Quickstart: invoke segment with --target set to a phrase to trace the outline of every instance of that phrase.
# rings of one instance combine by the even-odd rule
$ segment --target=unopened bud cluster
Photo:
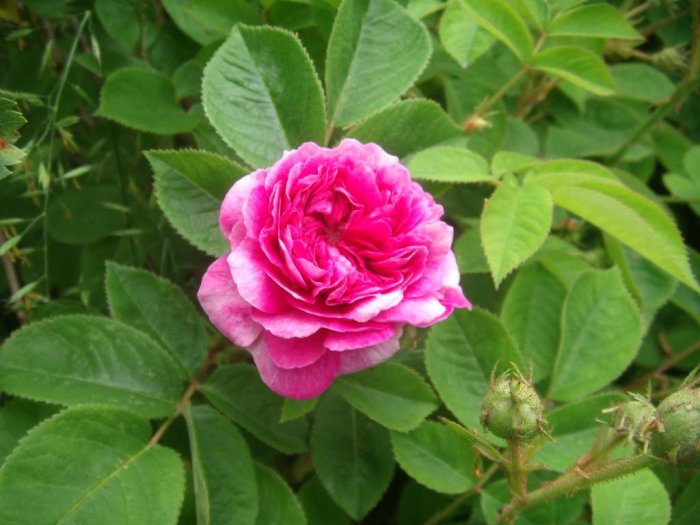
[[[497,378],[492,378],[488,393],[483,400],[481,410],[481,422],[483,426],[498,436],[510,441],[527,441],[533,437],[539,432],[544,432],[543,405],[531,381],[516,372],[507,372]]]

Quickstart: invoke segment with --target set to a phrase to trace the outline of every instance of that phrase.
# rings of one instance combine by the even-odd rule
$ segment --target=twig
[[[700,350],[700,341],[695,343],[680,351],[671,355],[655,369],[642,376],[626,386],[625,385],[625,390],[633,390],[645,386],[647,382],[659,376],[696,352]]]
[[[12,297],[20,290],[20,283],[9,252],[2,256],[4,270]],[[25,318],[25,312],[17,309],[16,314],[20,323],[23,323]],[[0,246],[4,244],[6,238],[3,231],[0,228]]]

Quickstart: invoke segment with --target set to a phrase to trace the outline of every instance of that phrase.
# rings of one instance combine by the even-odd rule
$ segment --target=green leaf
[[[305,511],[309,525],[350,525],[350,519],[347,515],[330,497],[321,484],[317,476],[314,476],[299,489],[298,497]]]
[[[481,401],[488,388],[488,381],[494,369],[498,363],[501,369],[507,368],[513,363],[522,370],[523,366],[522,358],[512,338],[498,319],[485,311],[475,308],[472,312],[461,310],[455,311],[449,318],[431,329],[426,344],[426,362],[428,373],[433,384],[449,410],[466,426],[473,429],[480,427],[479,416]]]
[[[561,340],[552,372],[549,397],[559,401],[573,400],[598,390],[618,377],[627,367],[634,358],[641,341],[641,320],[636,305],[625,288],[619,270],[613,269],[605,271],[593,271],[582,274],[575,282],[564,303]]]
[[[260,504],[256,524],[261,525],[306,525],[307,521],[303,509],[296,496],[279,474],[269,467],[257,463],[255,466]],[[232,517],[234,523],[238,523],[237,514]]]
[[[614,65],[610,70],[614,81],[617,86],[617,95],[622,97],[645,102],[659,102],[665,100],[672,95],[675,87],[672,81],[663,73],[657,69],[649,65],[641,63],[626,63]]]
[[[17,109],[17,104],[12,100],[0,97],[0,137],[4,138],[7,141],[13,141],[20,137],[18,131],[27,121],[21,113]]]
[[[481,28],[477,22],[470,16],[461,0],[449,0],[441,18],[438,30],[440,40],[446,52],[459,63],[463,68],[477,59],[491,47],[495,39],[490,33]]]
[[[102,87],[100,105],[97,114],[131,128],[151,133],[169,135],[191,131],[197,124],[198,119],[194,116],[187,114],[177,103],[174,86],[169,78],[158,72],[142,68],[123,68],[110,75]]]
[[[612,75],[603,60],[597,55],[583,48],[571,46],[559,46],[547,49],[537,54],[532,63],[533,68],[565,79],[582,88],[595,94],[603,96],[613,94],[616,87]]]
[[[0,411],[0,466],[26,432],[44,419],[52,415],[56,412],[56,407],[23,399],[15,398],[4,403]]]
[[[30,324],[17,331],[7,340],[0,355],[0,389],[16,395],[47,402],[68,405],[96,403],[119,407],[145,417],[161,417],[173,413],[183,387],[177,368],[167,352],[140,332],[119,322],[96,316],[67,315]]]
[[[414,429],[431,413],[438,407],[437,399],[428,384],[412,369],[396,364],[387,363],[358,373],[339,377],[333,385],[333,390],[339,394],[355,408],[387,428],[404,432]]]
[[[613,523],[623,525],[634,525],[643,523],[645,525],[667,525],[671,517],[671,506],[668,494],[664,486],[651,470],[645,469],[628,476],[592,486],[591,496],[593,516],[592,525],[605,525]]]
[[[601,434],[601,430],[605,428],[600,421],[603,415],[603,410],[608,409],[627,400],[626,396],[621,393],[608,392],[594,395],[590,397],[560,406],[546,413],[545,417],[549,425],[550,434],[554,437],[554,441],[547,441],[537,452],[532,462],[545,464],[549,469],[559,472],[564,472],[573,466],[579,458],[591,449],[593,445],[599,441]]]
[[[550,8],[548,0],[513,0],[512,4],[515,10],[531,25],[539,30],[543,30],[549,20]]]
[[[482,242],[487,260],[496,286],[513,270],[535,253],[545,240],[551,227],[553,205],[551,193],[543,189],[530,186],[520,186],[511,178],[504,181],[486,202],[480,224]]]
[[[220,414],[208,406],[189,406],[185,412],[191,450],[198,525],[255,524],[258,513],[258,489],[253,461],[248,446],[238,430]]]
[[[675,224],[663,209],[650,200],[616,181],[594,176],[578,175],[566,178],[555,176],[550,178],[538,177],[531,179],[531,183],[548,187],[553,194],[555,204],[579,216],[628,246],[658,266],[695,290],[700,289],[690,268],[682,238]]]
[[[504,0],[461,0],[465,8],[474,20],[507,46],[522,61],[526,61],[533,55],[533,42],[532,37],[527,27],[516,11]]]
[[[147,444],[152,430],[147,421],[123,411],[104,407],[81,407],[66,410],[36,427],[25,437],[0,470],[0,521],[4,523],[25,523],[35,525],[100,523],[106,525],[128,523],[134,520],[154,525],[172,525],[176,523],[183,496],[185,479],[182,462],[174,451],[160,446]],[[28,506],[17,502],[31,502]]]
[[[80,190],[69,190],[51,199],[48,211],[48,232],[52,239],[65,244],[74,245],[85,245],[94,243],[114,233],[125,225],[124,214],[109,205],[116,203],[121,204],[122,200],[117,187],[109,185],[97,185],[86,187]]]
[[[100,22],[104,27],[108,35],[127,50],[131,52],[138,42],[141,30],[140,25],[139,14],[136,8],[136,3],[131,0],[96,0],[94,6],[95,11]]]
[[[326,62],[326,87],[328,99],[329,119],[332,126],[343,126],[364,119],[397,99],[412,85],[427,64],[431,51],[429,36],[423,25],[409,15],[402,7],[392,0],[345,0],[339,7],[328,46]]]
[[[313,411],[317,404],[319,398],[311,398],[313,399],[300,400],[285,398],[282,407],[281,414],[279,419],[280,423],[300,418]]]
[[[406,434],[397,432],[390,433],[395,456],[402,469],[419,482],[427,487],[442,493],[457,494],[467,491],[474,486],[474,472],[475,457],[471,447],[463,439],[450,429],[438,423],[427,421],[414,430]]]
[[[541,264],[535,263],[522,268],[516,276],[507,293],[501,312],[501,319],[510,332],[521,351],[526,362],[532,361],[534,381],[538,382],[550,375],[560,338],[560,321],[566,290],[563,284]]]
[[[461,274],[480,273],[487,273],[489,269],[483,249],[481,241],[481,235],[478,223],[476,225],[463,233],[454,244],[453,249],[456,256],[459,269]]]
[[[170,282],[144,270],[122,266],[111,262],[107,264],[106,279],[106,291],[111,313],[114,318],[146,333],[163,346],[179,366],[185,377],[190,376],[201,368],[206,358],[208,341],[203,322],[197,311],[179,287]]]
[[[219,229],[218,221],[220,206],[227,191],[235,181],[246,173],[245,169],[218,155],[202,151],[187,150],[169,151],[160,151],[152,150],[145,153],[152,167],[155,178],[155,190],[161,208],[170,222],[181,235],[195,246],[210,255],[219,256],[227,251],[228,244]]]
[[[324,135],[324,104],[321,86],[308,55],[296,36],[284,30],[269,27],[259,28],[236,26],[222,46],[216,52],[205,68],[203,80],[203,103],[208,118],[221,136],[246,162],[255,167],[267,167],[279,160],[284,151],[292,149],[307,141],[322,142]]]
[[[330,395],[322,399],[316,412],[316,420],[311,437],[311,450],[316,471],[323,485],[335,502],[356,520],[360,520],[375,506],[390,483],[394,470],[394,463],[388,431],[360,414],[338,396]]]
[[[495,180],[489,172],[488,163],[479,155],[463,148],[448,146],[438,146],[420,152],[413,156],[407,166],[413,179],[420,180],[427,180],[437,182],[462,183],[469,183],[489,181]]]
[[[424,99],[411,99],[401,101],[377,113],[351,130],[348,135],[364,143],[373,142],[381,146],[388,152],[399,157],[403,157],[460,136],[463,132],[448,116],[437,103]]]
[[[491,168],[494,175],[499,176],[509,173],[518,173],[526,170],[541,163],[541,160],[532,156],[520,153],[508,151],[499,151],[494,156],[491,163]]]
[[[697,497],[700,492],[700,474],[696,474],[685,487],[683,491],[674,502],[671,525],[695,525],[700,508],[700,498]]]
[[[295,454],[303,452],[307,449],[306,439],[309,426],[303,418],[283,423],[279,422],[283,399],[275,394],[263,384],[253,366],[238,364],[218,368],[206,381],[200,389],[211,403],[224,414],[235,422],[272,447],[286,454]]]
[[[562,12],[550,23],[547,32],[550,37],[561,36],[605,38],[644,40],[643,36],[635,30],[620,11],[612,5],[603,2],[592,4],[584,5],[574,9]]]
[[[260,19],[252,5],[241,0],[163,0],[163,6],[178,27],[186,34],[201,45],[206,45],[226,38],[234,24],[239,23],[253,24],[258,23]]]

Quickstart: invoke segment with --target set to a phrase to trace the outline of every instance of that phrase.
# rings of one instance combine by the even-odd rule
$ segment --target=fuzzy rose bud
[[[483,426],[498,436],[508,440],[523,441],[529,439],[543,428],[543,405],[533,385],[520,374],[512,374],[507,372],[500,377],[492,381],[488,392],[482,401],[481,416],[481,422]]]
[[[651,447],[654,454],[674,465],[700,467],[700,389],[685,388],[667,397],[657,408],[657,424],[651,440]]]
[[[236,182],[222,202],[219,223],[231,250],[212,264],[203,278],[197,298],[213,323],[228,338],[251,353],[263,380],[270,388],[283,396],[300,399],[315,397],[328,388],[336,376],[364,369],[389,359],[398,349],[404,325],[426,327],[446,318],[455,308],[470,307],[459,285],[459,271],[451,248],[453,228],[441,220],[443,208],[410,177],[407,169],[378,146],[347,139],[331,150],[309,142],[286,154],[273,166],[255,171]]]
[[[636,398],[605,411],[614,412],[614,419],[613,424],[616,431],[629,437],[630,441],[645,444],[648,442],[648,434],[649,430],[654,424],[656,413],[654,406],[649,402],[643,399]]]

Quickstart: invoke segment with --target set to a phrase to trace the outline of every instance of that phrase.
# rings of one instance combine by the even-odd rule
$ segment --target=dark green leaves
[[[473,449],[465,440],[447,427],[434,422],[426,421],[418,428],[407,434],[392,432],[391,437],[395,455],[401,467],[412,477],[426,486],[436,491],[451,494],[458,494],[469,490],[474,484],[473,472],[475,461]]]
[[[160,207],[178,232],[194,245],[209,254],[216,256],[221,255],[227,250],[227,244],[220,231],[218,224],[219,210],[225,194],[235,181],[245,173],[244,169],[225,158],[208,152],[187,150],[169,151],[162,150],[145,152],[155,174],[155,185]]]
[[[388,432],[357,412],[348,404],[337,396],[329,396],[323,398],[316,412],[316,422],[313,430],[311,445],[314,462],[318,476],[331,497],[354,519],[359,520],[367,514],[376,504],[388,486],[394,472],[394,462]]]
[[[306,141],[322,142],[324,135],[324,103],[320,84],[307,53],[293,34],[279,29],[236,26],[205,68],[203,82],[203,102],[208,118],[225,141],[247,162],[254,167],[266,167],[280,159],[284,151],[294,148]]]
[[[409,368],[400,365],[387,363],[361,372],[338,378],[333,388],[353,406],[371,418],[388,428],[400,431],[409,431],[416,427],[438,406],[437,399],[430,388],[419,375]]]
[[[256,524],[261,525],[283,524],[288,525],[306,525],[306,518],[303,510],[296,496],[278,473],[266,466],[258,464],[255,467],[260,504]],[[231,518],[236,518],[233,523],[239,523],[236,514]]]
[[[194,373],[202,366],[207,354],[207,337],[199,314],[180,288],[165,280],[143,270],[112,264],[107,265],[106,285],[107,297],[113,317],[120,320],[149,335],[166,349],[179,366],[185,377]]]
[[[339,8],[328,47],[326,63],[326,86],[331,126],[343,126],[363,119],[392,102],[406,91],[414,82],[427,63],[431,50],[428,34],[424,27],[393,0],[345,0]]]
[[[247,365],[233,365],[220,368],[201,386],[201,390],[213,405],[227,416],[250,432],[262,441],[284,453],[290,454],[304,452],[306,448],[307,423],[302,419],[297,419],[283,423],[279,423],[283,400],[263,384],[254,368]]]
[[[256,482],[254,465],[246,443],[238,430],[218,412],[207,406],[190,407],[185,413],[188,427],[192,457],[198,525],[255,524],[258,513],[258,486]]]
[[[169,135],[189,131],[197,124],[197,118],[186,113],[177,103],[173,84],[167,77],[157,72],[141,68],[124,68],[109,76],[102,89],[100,106],[98,110],[99,115],[108,118],[126,126],[152,133]]]
[[[145,417],[162,417],[173,412],[182,389],[179,371],[168,353],[152,340],[132,328],[113,320],[97,317],[70,315],[31,324],[18,331],[6,342],[0,355],[0,388],[8,393],[43,401],[67,405],[95,403],[116,406]]]
[[[119,410],[102,407],[96,408],[83,407],[67,410],[39,425],[28,434],[0,470],[0,520],[4,523],[29,523],[36,525],[63,523],[117,525],[135,520],[155,525],[172,525],[176,523],[184,488],[184,469],[180,459],[173,450],[147,444],[151,430],[147,421]]]
[[[486,203],[481,222],[481,236],[484,249],[496,286],[515,268],[521,264],[537,250],[547,237],[551,225],[553,204],[551,194],[544,189],[519,185],[512,179],[506,179],[498,188]]]
[[[600,389],[619,376],[626,368],[635,356],[641,340],[641,320],[637,307],[627,291],[617,270],[583,273],[574,284],[565,302],[562,320],[562,335],[552,373],[549,396],[557,400],[572,400]]]

